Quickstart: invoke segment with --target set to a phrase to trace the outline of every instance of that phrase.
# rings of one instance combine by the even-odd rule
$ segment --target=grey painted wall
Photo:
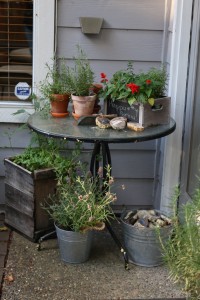
[[[59,0],[58,5],[58,19],[56,48],[58,56],[65,57],[68,64],[71,65],[73,56],[76,54],[76,46],[78,43],[86,53],[96,74],[96,82],[100,82],[100,73],[105,72],[109,78],[116,71],[126,67],[129,60],[134,61],[134,68],[136,72],[144,71],[153,66],[158,67],[162,62],[166,62],[170,55],[168,46],[171,0],[109,0],[111,1],[99,0],[94,1],[88,0],[84,1],[78,0],[69,1],[63,0]],[[161,160],[161,150],[157,145],[157,141],[153,141],[144,143],[115,146],[112,151],[113,174],[116,179],[116,189],[118,196],[118,200],[116,205],[145,206],[153,205],[159,208],[159,186],[161,179],[158,173],[162,169]],[[98,17],[104,19],[101,31],[99,35],[82,34],[79,17]],[[120,189],[120,184],[125,184],[126,188],[125,190]]]
[[[4,158],[12,157],[13,156],[23,151],[23,149],[27,147],[29,145],[30,141],[30,131],[26,129],[21,129],[21,125],[9,124],[5,123],[5,124],[1,123],[0,126],[0,206],[5,203],[5,199],[4,178],[5,173],[4,164]]]
[[[99,82],[101,72],[105,72],[109,78],[115,71],[126,67],[128,61],[133,59],[135,72],[146,70],[153,66],[159,66],[162,61],[166,61],[170,54],[168,35],[171,1],[172,0],[85,0],[83,5],[83,0],[59,0],[58,5],[56,51],[58,56],[66,58],[69,65],[76,52],[76,45],[79,44],[87,54],[95,71],[96,77],[96,82]],[[112,153],[113,175],[116,179],[116,189],[118,197],[117,205],[142,206],[140,205],[149,206],[153,205],[159,208],[159,190],[156,188],[161,179],[158,175],[159,171],[163,167],[160,164],[160,151],[156,141],[135,144],[117,145],[112,145],[111,149]],[[18,126],[11,124],[0,124],[0,204],[4,204],[4,172],[3,159],[18,153],[29,144],[30,136],[29,131],[23,132],[17,131],[12,137],[12,148],[10,147],[8,136],[3,134],[7,131],[14,131]],[[81,31],[79,17],[88,17],[86,16],[104,18],[103,26],[99,35],[84,35]],[[88,145],[86,151],[90,153],[91,145]],[[120,188],[121,184],[125,184],[125,191]]]

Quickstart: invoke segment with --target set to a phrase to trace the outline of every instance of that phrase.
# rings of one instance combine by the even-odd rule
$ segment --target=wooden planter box
[[[161,109],[157,110],[152,109],[152,108],[149,104],[145,104],[144,106],[136,104],[134,104],[130,106],[127,101],[121,100],[111,101],[113,100],[107,100],[105,104],[105,113],[108,114],[117,114],[118,116],[122,116],[126,117],[129,121],[139,123],[146,127],[154,125],[168,124],[170,119],[170,112],[171,98],[169,97],[162,97],[164,98],[155,99],[155,105],[161,105]]]
[[[5,222],[7,226],[17,231],[25,236],[29,239],[35,242],[43,235],[48,232],[54,227],[53,222],[49,217],[48,213],[40,205],[46,203],[48,195],[55,193],[56,185],[55,174],[53,169],[43,169],[32,172],[30,172],[22,167],[14,163],[11,159],[4,159],[5,169],[5,196],[6,200],[5,207]]]

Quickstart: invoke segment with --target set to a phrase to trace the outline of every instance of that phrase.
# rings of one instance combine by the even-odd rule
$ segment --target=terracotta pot
[[[103,87],[103,85],[102,84],[94,83],[92,87],[89,89],[92,91],[96,94],[98,94]]]
[[[91,86],[90,91],[96,94],[97,94],[97,96],[94,107],[93,113],[96,114],[100,111],[101,107],[99,104],[99,100],[100,101],[98,97],[98,93],[100,92],[103,87],[103,85],[102,84],[94,83],[92,87]]]
[[[51,112],[52,116],[57,117],[63,117],[69,114],[68,111],[69,95],[65,94],[63,95],[57,94],[55,94],[51,96]]]
[[[79,116],[79,117],[93,114],[93,110],[94,108],[95,102],[97,95],[95,94],[96,95],[86,96],[79,96],[71,95],[71,98],[73,102],[74,112],[77,115],[75,116]]]

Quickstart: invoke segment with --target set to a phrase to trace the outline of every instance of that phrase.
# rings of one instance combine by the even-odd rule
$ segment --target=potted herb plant
[[[91,68],[90,63],[86,55],[82,49],[78,45],[78,53],[76,57],[74,57],[74,66],[70,68],[68,66],[67,70],[68,86],[71,94],[71,98],[73,102],[73,106],[74,110],[73,115],[76,118],[86,115],[91,115],[93,112],[95,102],[97,95],[90,89],[93,85],[94,81],[94,73]]]
[[[48,213],[41,208],[41,203],[44,203],[47,199],[49,195],[55,193],[57,182],[57,174],[63,174],[62,176],[70,173],[76,164],[74,156],[62,157],[59,150],[62,145],[55,144],[54,140],[50,138],[48,139],[36,136],[40,139],[37,147],[28,147],[20,154],[13,157],[4,159],[5,171],[5,221],[8,226],[22,234],[31,240],[35,242],[42,236],[54,227],[52,220],[49,217]]]
[[[130,121],[137,122],[145,127],[153,125],[166,124],[169,122],[170,112],[170,98],[166,96],[167,79],[168,79],[167,73],[165,67],[157,68],[152,68],[147,72],[142,72],[138,74],[135,74],[133,68],[131,61],[128,65],[126,70],[117,71],[109,81],[105,73],[101,73],[101,83],[105,86],[101,92],[101,96],[106,100],[107,113],[114,113],[126,117]]]
[[[47,210],[54,221],[60,250],[61,260],[70,263],[81,263],[85,261],[89,258],[92,240],[92,230],[100,230],[104,228],[104,221],[108,220],[113,214],[110,205],[116,198],[115,194],[111,193],[110,188],[112,180],[109,180],[110,184],[103,182],[104,186],[107,190],[106,194],[99,191],[99,185],[96,179],[92,178],[89,174],[81,171],[81,176],[74,176],[73,181],[70,177],[70,185],[66,182],[63,181],[58,187],[57,192],[53,197],[54,201],[50,205],[45,208]]]
[[[43,97],[44,102],[48,99],[50,102],[51,109],[51,113],[53,117],[64,117],[68,115],[69,92],[68,88],[67,79],[67,74],[66,67],[64,61],[61,61],[61,63],[60,68],[58,62],[54,57],[52,65],[46,64],[47,70],[46,78],[39,84],[39,89]]]

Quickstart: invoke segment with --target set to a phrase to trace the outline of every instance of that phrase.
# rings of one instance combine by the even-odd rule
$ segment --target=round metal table
[[[118,131],[111,128],[107,129],[101,129],[95,125],[79,125],[79,122],[72,117],[60,118],[54,118],[51,116],[44,116],[42,112],[36,112],[28,118],[28,126],[35,131],[46,136],[57,138],[61,138],[73,141],[89,142],[94,144],[93,152],[91,157],[90,170],[93,176],[97,176],[99,168],[99,155],[102,154],[103,179],[107,180],[107,165],[111,166],[111,156],[109,148],[109,143],[132,143],[146,141],[161,138],[170,134],[176,129],[176,122],[171,118],[168,124],[149,127],[145,128],[145,130],[141,132],[136,132],[126,128],[126,129]],[[126,270],[128,267],[128,258],[126,252],[112,229],[109,223],[105,224],[124,256]]]
[[[32,115],[28,118],[28,126],[35,131],[42,134],[52,137],[61,138],[65,138],[69,140],[78,140],[86,142],[90,142],[94,143],[96,141],[111,143],[123,143],[138,142],[150,140],[160,138],[170,134],[175,130],[176,124],[172,118],[169,123],[170,124],[154,126],[146,128],[141,132],[135,132],[131,130],[127,129],[119,131],[111,129],[101,129],[94,125],[77,125],[78,122],[71,117],[61,118],[54,118],[50,116],[45,117],[42,113],[37,112]]]

